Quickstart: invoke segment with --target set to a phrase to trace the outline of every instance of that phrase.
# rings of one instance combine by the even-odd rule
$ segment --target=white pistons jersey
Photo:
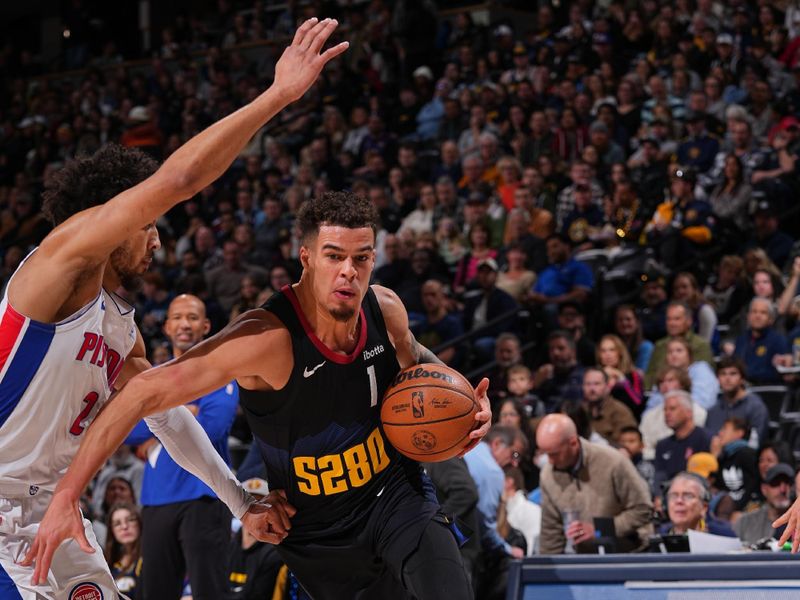
[[[6,293],[0,304],[0,496],[17,495],[35,495],[39,490],[52,491],[67,469],[79,446],[83,433],[108,398],[126,357],[134,345],[137,333],[133,318],[133,308],[114,294],[102,290],[94,300],[68,319],[54,324],[40,323],[23,316],[11,306]]]

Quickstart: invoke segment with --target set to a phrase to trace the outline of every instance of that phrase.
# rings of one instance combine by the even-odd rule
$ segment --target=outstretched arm
[[[57,274],[80,273],[90,265],[102,263],[121,242],[151,223],[178,203],[190,198],[221,176],[256,132],[287,105],[301,97],[312,85],[327,62],[347,49],[346,41],[321,53],[323,46],[337,26],[337,21],[310,19],[298,28],[292,43],[285,50],[276,65],[274,82],[268,89],[250,103],[204,130],[175,151],[151,177],[100,205],[78,213],[54,230],[40,246],[39,253],[52,268],[47,272]],[[42,298],[53,282],[43,280],[35,291],[27,283],[24,290],[16,290],[15,306],[25,305],[27,298]]]
[[[284,330],[276,328],[269,320],[257,315],[264,311],[253,311],[215,336],[196,346],[178,359],[135,376],[101,412],[86,432],[79,449],[66,474],[56,487],[50,507],[41,523],[35,541],[22,564],[36,563],[33,580],[34,584],[46,580],[53,554],[63,540],[74,537],[85,551],[92,551],[84,535],[77,504],[81,493],[96,472],[142,418],[174,408],[217,389],[237,378],[258,379],[269,387],[271,375],[259,372],[264,364],[263,356],[288,343]],[[191,435],[196,443],[198,436],[206,437],[199,425],[184,407],[178,412],[171,412],[156,418],[156,428],[168,434]],[[268,515],[272,529],[261,533],[274,535],[273,544],[287,535],[288,519],[281,507],[275,519]],[[220,466],[198,463],[207,472],[221,472]],[[273,364],[282,363],[278,356]],[[235,505],[236,497],[228,500]]]
[[[399,297],[391,289],[375,285],[372,287],[378,299],[390,339],[395,347],[397,357],[401,367],[406,368],[414,364],[429,363],[435,363],[444,364],[436,355],[417,341],[409,328],[408,315]],[[476,414],[475,419],[479,426],[470,433],[470,442],[458,456],[462,456],[476,445],[489,430],[491,423],[491,408],[487,393],[489,382],[488,378],[483,378],[475,389],[475,395],[481,410]]]

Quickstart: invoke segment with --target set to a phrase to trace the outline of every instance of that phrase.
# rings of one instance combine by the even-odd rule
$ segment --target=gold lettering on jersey
[[[385,443],[377,426],[370,434],[365,442],[357,444],[339,454],[326,455],[318,458],[305,456],[294,457],[293,464],[299,492],[309,495],[335,495],[367,484],[373,476],[384,470],[390,464],[390,459],[385,450]]]

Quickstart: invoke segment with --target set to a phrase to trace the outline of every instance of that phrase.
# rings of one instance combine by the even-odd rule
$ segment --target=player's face
[[[200,342],[208,332],[210,328],[210,323],[206,316],[204,304],[198,299],[193,297],[180,296],[170,304],[164,326],[164,331],[173,346],[184,352]]]
[[[152,261],[154,252],[161,247],[158,232],[154,221],[138,231],[110,254],[110,265],[118,277],[122,286],[128,291],[137,291],[141,286],[141,275],[145,273]]]
[[[301,249],[301,260],[311,276],[313,288],[318,302],[338,321],[348,321],[355,316],[368,289],[370,278],[374,265],[375,253],[374,249],[375,237],[372,229],[368,227],[352,229],[340,226],[329,226],[323,225],[315,239],[310,242],[308,248]]]
[[[113,514],[110,521],[111,525],[112,533],[119,544],[129,544],[134,542],[138,539],[140,532],[139,519],[127,509],[117,509]]]

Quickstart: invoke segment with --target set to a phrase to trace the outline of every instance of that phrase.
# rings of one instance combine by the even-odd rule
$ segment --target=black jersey
[[[418,464],[403,457],[386,441],[380,428],[380,404],[385,391],[400,369],[376,296],[370,288],[360,309],[360,332],[357,345],[350,355],[334,353],[313,333],[291,286],[286,286],[262,307],[278,317],[290,333],[294,365],[287,384],[279,391],[240,390],[240,401],[266,465],[269,488],[285,490],[288,500],[296,509],[289,540],[340,534],[350,530],[384,491],[391,492],[398,480],[409,478],[426,496],[430,493],[423,481]]]

